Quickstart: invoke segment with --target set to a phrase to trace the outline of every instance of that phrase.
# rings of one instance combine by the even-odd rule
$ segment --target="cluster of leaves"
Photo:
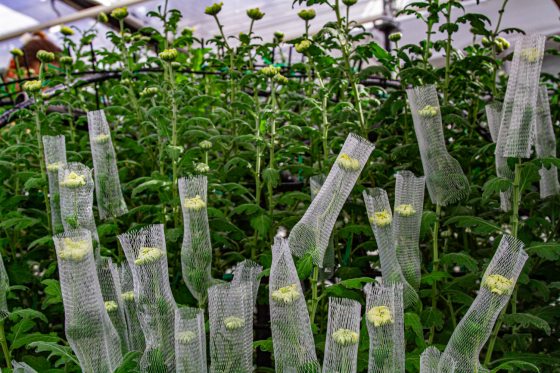
[[[43,195],[45,180],[41,177],[34,114],[39,115],[43,135],[66,134],[68,159],[91,165],[84,112],[102,107],[112,124],[112,136],[129,213],[113,221],[97,223],[103,254],[120,261],[115,236],[137,225],[165,223],[172,289],[178,304],[196,305],[181,279],[180,246],[182,232],[176,177],[204,172],[209,178],[208,211],[214,252],[213,276],[227,279],[230,267],[249,256],[267,268],[271,267],[271,240],[280,227],[290,229],[301,217],[310,201],[308,177],[328,171],[347,134],[353,131],[376,142],[376,147],[333,232],[337,281],[331,286],[320,285],[319,310],[314,331],[319,354],[324,347],[329,296],[349,297],[364,302],[361,286],[378,275],[378,257],[372,254],[376,246],[360,195],[364,187],[380,186],[393,193],[395,172],[404,169],[423,174],[405,91],[409,85],[436,84],[442,93],[441,109],[449,152],[461,163],[472,187],[469,199],[443,210],[440,269],[431,271],[431,228],[437,216],[428,201],[422,220],[421,249],[423,255],[422,308],[405,313],[407,371],[416,372],[430,329],[435,329],[434,345],[444,346],[458,322],[475,297],[485,265],[489,262],[501,234],[508,231],[509,215],[500,212],[497,192],[509,188],[508,181],[494,177],[494,147],[485,123],[484,104],[503,97],[507,78],[500,70],[510,53],[497,50],[494,39],[519,30],[501,29],[482,14],[465,14],[460,2],[434,0],[409,4],[401,13],[417,16],[427,25],[426,39],[418,45],[398,45],[388,51],[378,45],[364,27],[346,18],[346,8],[336,0],[299,0],[299,5],[329,7],[337,17],[319,32],[284,42],[279,34],[272,40],[264,40],[253,32],[253,19],[246,33],[233,37],[221,34],[203,43],[188,29],[179,29],[180,12],[161,8],[147,14],[163,21],[163,32],[147,27],[131,34],[125,28],[107,33],[116,48],[90,51],[88,45],[96,36],[95,27],[82,32],[80,43],[65,37],[64,53],[74,56],[74,64],[63,75],[47,70],[48,86],[75,82],[48,99],[45,107],[62,106],[65,110],[38,110],[34,107],[16,112],[11,124],[1,130],[0,172],[3,182],[0,191],[0,248],[10,280],[9,307],[12,313],[5,323],[8,346],[14,359],[26,362],[39,371],[76,371],[78,363],[64,340],[63,312],[54,251]],[[536,188],[541,161],[532,160],[523,166],[520,238],[526,243],[530,258],[520,278],[516,312],[506,315],[491,368],[511,370],[533,364],[549,372],[560,365],[560,349],[551,332],[560,326],[557,301],[560,291],[560,200],[558,196],[541,201]],[[560,77],[543,74],[543,80],[549,84],[553,121],[560,119]],[[281,50],[306,40],[312,40],[301,63],[289,64]],[[451,42],[460,27],[470,29],[476,42],[460,51]],[[152,49],[178,48],[180,52],[170,71]],[[89,85],[77,73],[94,69],[119,72]],[[364,325],[359,352],[359,372],[367,369],[368,339]],[[273,62],[287,81],[278,81],[257,71]],[[307,280],[313,268],[309,257],[303,257],[297,264],[301,280]],[[254,342],[264,356],[272,351],[270,338]],[[428,62],[433,53],[443,54],[446,62],[442,67],[434,67]],[[371,75],[395,80],[393,85],[371,85]],[[431,306],[431,286],[436,281],[440,290],[435,308]],[[267,308],[267,287],[262,285],[257,305]],[[137,355],[127,357],[121,371],[126,371]],[[446,37],[435,42],[435,28]],[[204,139],[213,143],[209,149],[200,145]],[[478,41],[482,37],[490,41],[484,45]],[[259,371],[272,371],[263,365]]]

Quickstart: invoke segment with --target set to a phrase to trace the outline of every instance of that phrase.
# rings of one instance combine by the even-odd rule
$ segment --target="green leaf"
[[[449,219],[445,222],[445,225],[456,224],[460,227],[467,228],[471,228],[474,233],[484,234],[491,233],[495,232],[504,233],[502,229],[496,225],[489,222],[481,218],[473,216],[456,216]]]
[[[33,342],[39,341],[48,342],[56,342],[60,340],[60,338],[54,334],[44,334],[37,332],[33,332],[35,333],[25,334],[20,336],[14,340],[10,344],[10,351],[20,348],[29,344]]]
[[[354,278],[340,281],[338,284],[344,286],[345,288],[352,289],[356,289],[361,290],[363,286],[363,284],[369,283],[373,283],[375,281],[373,278],[367,277],[361,277],[357,278]]]
[[[535,365],[531,363],[519,360],[512,360],[501,364],[494,368],[489,372],[496,373],[502,371],[513,371],[517,368],[521,368],[523,372],[527,372],[529,370],[537,372],[540,372],[539,368]]]
[[[548,261],[555,261],[560,259],[560,243],[556,242],[549,242],[545,243],[535,243],[528,247],[526,250],[527,253],[536,255],[541,258]]]
[[[457,265],[462,266],[468,269],[469,271],[474,272],[478,271],[478,264],[476,260],[469,255],[465,253],[460,252],[458,253],[447,253],[441,256],[440,261],[444,264],[452,265],[453,264]]]
[[[542,330],[548,335],[552,334],[551,333],[551,328],[547,321],[537,316],[527,313],[517,313],[513,314],[506,314],[504,317],[504,323],[510,326],[520,326],[524,328],[530,328],[530,327]]]
[[[239,205],[233,209],[232,213],[235,214],[239,214],[252,215],[256,213],[257,212],[262,212],[264,211],[259,205],[250,203],[245,203],[247,204],[243,204]]]
[[[49,352],[48,359],[55,358],[55,366],[57,367],[72,363],[78,366],[80,365],[74,354],[72,350],[69,346],[63,346],[58,344],[54,342],[36,341],[29,344],[28,347],[34,349],[37,353],[44,352]]]
[[[416,335],[419,339],[423,339],[424,338],[423,327],[420,318],[416,313],[410,312],[406,312],[404,315],[404,323],[406,328],[410,328]]]
[[[422,323],[426,328],[437,327],[435,328],[440,329],[443,327],[444,323],[443,313],[439,310],[431,307],[428,307],[422,311],[421,316]]]
[[[303,280],[309,278],[313,269],[313,259],[310,253],[307,253],[297,261],[296,266],[297,273],[300,280]]]
[[[256,231],[262,236],[267,236],[270,230],[272,223],[272,221],[270,217],[266,214],[261,214],[251,219],[250,222],[251,227]]]
[[[42,308],[45,309],[50,305],[62,303],[62,295],[59,281],[54,279],[47,279],[40,282],[45,285],[44,291],[47,296],[43,299]]]
[[[482,196],[484,201],[488,200],[491,196],[500,192],[504,192],[511,188],[513,184],[512,180],[507,178],[499,177],[494,177],[485,183],[483,187],[483,194]]]
[[[273,352],[273,344],[272,339],[270,336],[268,339],[264,340],[254,341],[253,344],[253,350],[259,349],[264,352]]]
[[[138,351],[131,351],[126,353],[120,365],[113,373],[122,373],[135,372],[139,370],[139,361],[142,353]]]
[[[32,309],[27,308],[25,309],[20,309],[10,312],[9,319],[13,321],[15,321],[19,319],[19,318],[24,319],[37,319],[37,318],[45,322],[45,323],[49,323],[47,318],[42,312]]]
[[[423,283],[428,285],[432,285],[435,282],[440,281],[447,278],[450,278],[451,276],[449,273],[441,271],[436,271],[422,276],[421,281]]]
[[[24,185],[24,188],[29,191],[36,189],[39,190],[46,186],[46,180],[40,177],[32,177],[27,180]]]

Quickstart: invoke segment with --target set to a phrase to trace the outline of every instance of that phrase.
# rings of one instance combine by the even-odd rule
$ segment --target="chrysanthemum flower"
[[[332,336],[333,340],[338,344],[342,346],[347,346],[357,344],[359,340],[359,336],[357,332],[347,329],[342,328],[337,330],[332,334]]]
[[[243,327],[245,323],[243,319],[236,316],[229,316],[224,319],[224,323],[227,330],[229,331],[233,331],[239,329]]]
[[[278,303],[289,304],[293,303],[295,301],[300,298],[300,294],[297,287],[297,284],[292,284],[287,286],[286,286],[272,292],[271,296],[274,301]]]
[[[206,207],[206,203],[205,202],[201,197],[200,195],[196,195],[195,197],[190,198],[186,198],[184,202],[184,207],[190,210],[198,211]]]
[[[60,186],[70,188],[72,189],[81,187],[86,185],[86,180],[84,175],[80,175],[72,171],[67,175],[66,176],[63,181],[60,182]]]
[[[358,171],[360,168],[360,163],[358,159],[354,158],[349,155],[345,153],[342,153],[337,160],[338,165],[343,169],[347,171]]]
[[[156,247],[141,247],[138,257],[134,260],[135,265],[141,266],[147,264],[152,263],[160,259],[164,254],[162,250]]]
[[[505,295],[510,293],[513,287],[513,281],[501,275],[498,274],[488,275],[483,285],[487,288],[493,293],[500,295]]]
[[[370,223],[371,223],[379,227],[384,227],[389,225],[392,221],[392,217],[390,213],[386,210],[382,210],[384,211],[379,211],[374,213],[372,217],[370,217]]]
[[[376,327],[384,326],[385,325],[394,323],[390,309],[386,306],[378,306],[370,309],[367,313],[367,320],[371,323]]]

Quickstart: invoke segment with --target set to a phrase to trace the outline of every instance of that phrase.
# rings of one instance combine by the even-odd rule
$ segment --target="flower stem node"
[[[255,21],[262,19],[264,17],[265,13],[264,13],[258,8],[251,8],[253,9],[248,9],[246,13],[249,18]]]
[[[195,332],[189,331],[183,331],[185,332],[181,332],[176,335],[176,341],[180,344],[184,345],[188,345],[189,344],[195,340],[197,336]]]
[[[493,293],[499,295],[505,295],[510,294],[513,287],[513,281],[501,275],[498,274],[488,275],[483,285],[487,288]]]
[[[106,301],[104,302],[106,311],[110,313],[118,310],[118,304],[114,301]]]
[[[60,182],[60,186],[72,189],[74,189],[85,186],[86,184],[86,180],[84,175],[80,175],[74,172],[70,172],[64,179],[64,180]]]
[[[223,2],[219,2],[221,3],[215,3],[205,8],[205,14],[212,16],[214,16],[218,15],[220,11],[221,11],[223,6]]]
[[[54,61],[55,59],[55,57],[54,53],[46,51],[47,50],[39,50],[36,55],[37,59],[42,62],[45,63],[49,63]]]
[[[116,19],[119,20],[124,20],[128,15],[128,9],[125,7],[119,7],[121,8],[116,8],[111,12],[111,16]]]
[[[339,345],[344,346],[348,346],[357,344],[359,340],[359,336],[357,332],[347,329],[342,328],[337,330],[332,334],[332,336],[333,340]]]
[[[84,260],[87,255],[91,249],[91,247],[86,240],[75,241],[70,238],[64,238],[63,243],[63,249],[59,252],[59,256],[62,260],[66,260],[78,262]]]
[[[370,309],[367,313],[367,320],[371,323],[376,327],[380,327],[386,325],[394,323],[390,309],[386,306],[377,306]]]
[[[199,211],[205,208],[206,204],[204,200],[202,199],[200,195],[196,195],[195,197],[190,198],[186,198],[184,202],[184,207],[189,210]]]
[[[439,113],[439,109],[437,107],[429,105],[426,105],[426,106],[418,111],[418,114],[422,117],[426,118],[430,118],[434,117]]]
[[[316,17],[316,13],[314,9],[302,9],[302,10],[298,12],[298,16],[303,20],[305,21],[309,21],[315,18]]]
[[[140,266],[155,262],[161,258],[164,254],[162,250],[158,248],[154,247],[141,247],[138,257],[134,260],[135,265]]]
[[[297,288],[297,284],[293,284],[286,286],[272,292],[271,296],[274,301],[278,303],[285,304],[290,304],[300,298],[300,294]]]
[[[338,159],[337,158],[337,163],[343,170],[348,171],[359,171],[361,166],[359,160],[357,159],[352,157],[346,153],[341,153]]]
[[[384,211],[379,211],[374,213],[372,217],[369,219],[371,223],[379,227],[385,227],[391,224],[392,220],[391,214],[386,210],[382,210]]]
[[[416,214],[416,210],[414,208],[411,204],[399,204],[395,209],[395,213],[399,214],[399,215],[404,217],[408,217],[412,216]]]
[[[31,81],[26,81],[23,85],[23,89],[27,92],[32,93],[40,91],[42,86],[42,82],[39,80],[29,80]]]
[[[235,316],[229,316],[224,319],[224,323],[227,330],[230,331],[234,331],[243,327],[245,323],[243,319]]]
[[[160,52],[158,56],[159,56],[161,60],[168,62],[172,62],[173,61],[177,58],[178,54],[178,52],[175,48],[172,48],[168,49],[163,50],[165,51]]]
[[[134,300],[134,293],[133,291],[129,291],[121,294],[121,298],[126,302],[133,302]]]

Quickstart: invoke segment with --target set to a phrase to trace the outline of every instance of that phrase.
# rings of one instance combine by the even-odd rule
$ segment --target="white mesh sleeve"
[[[324,254],[322,272],[323,277],[330,277],[334,273],[335,267],[335,258],[333,237],[331,233],[327,247]],[[323,173],[319,175],[311,176],[309,180],[310,184],[311,199],[313,200],[318,194],[326,179],[326,177]]]
[[[0,253],[0,321],[4,320],[9,314],[7,302],[7,293],[9,290],[10,285],[9,284],[9,279],[2,257]]]
[[[127,330],[128,351],[138,351],[143,353],[145,349],[145,338],[140,324],[138,310],[134,293],[134,287],[132,275],[129,265],[126,262],[120,265],[119,270],[121,289],[121,298],[125,315]]]
[[[411,109],[417,139],[428,190],[431,199],[434,204],[438,203],[443,206],[456,202],[466,197],[469,193],[469,185],[459,163],[447,153],[443,131],[439,102],[435,86],[428,85],[407,90],[408,99]]]
[[[206,344],[206,340],[204,320],[204,310],[196,308],[183,307],[177,309],[175,313],[175,343],[176,365],[177,372],[186,373],[194,373],[207,372]]]
[[[91,111],[87,113],[89,136],[93,161],[97,202],[100,219],[105,219],[122,215],[128,211],[123,196],[119,179],[116,155],[111,138],[110,129],[103,110]]]
[[[53,237],[56,249],[61,289],[65,315],[65,327],[66,337],[80,363],[81,369],[86,372],[111,372],[118,367],[122,359],[121,347],[119,337],[110,319],[103,300],[95,265],[91,235],[88,230],[81,229],[79,230],[71,230]]]
[[[541,158],[548,157],[556,157],[556,140],[551,117],[547,87],[543,85],[539,87],[537,105],[536,132],[536,150],[537,156]],[[552,166],[548,170],[545,166],[539,170],[540,176],[540,194],[541,198],[545,198],[554,195],[560,194],[560,187],[558,179],[558,170],[556,166]]]
[[[350,134],[346,140],[322,187],[311,203],[301,220],[294,226],[288,239],[294,255],[302,256],[310,252],[315,264],[322,267],[325,254],[334,225],[343,206],[374,148],[373,144],[354,134]]]
[[[246,283],[250,285],[252,290],[252,305],[255,306],[257,298],[257,296],[260,280],[259,276],[262,271],[262,266],[253,261],[249,260],[245,260],[238,264],[233,272],[233,276],[232,285],[240,285]]]
[[[323,364],[323,373],[341,372],[354,373],[357,371],[357,363],[360,327],[361,319],[361,303],[350,299],[330,297],[329,301],[328,322],[324,357]]]
[[[53,234],[64,232],[64,227],[62,222],[60,204],[60,195],[59,188],[58,171],[62,166],[66,164],[66,154],[65,137],[61,135],[59,136],[44,136],[42,137],[47,174],[49,187],[49,200],[51,211],[51,215]]]

